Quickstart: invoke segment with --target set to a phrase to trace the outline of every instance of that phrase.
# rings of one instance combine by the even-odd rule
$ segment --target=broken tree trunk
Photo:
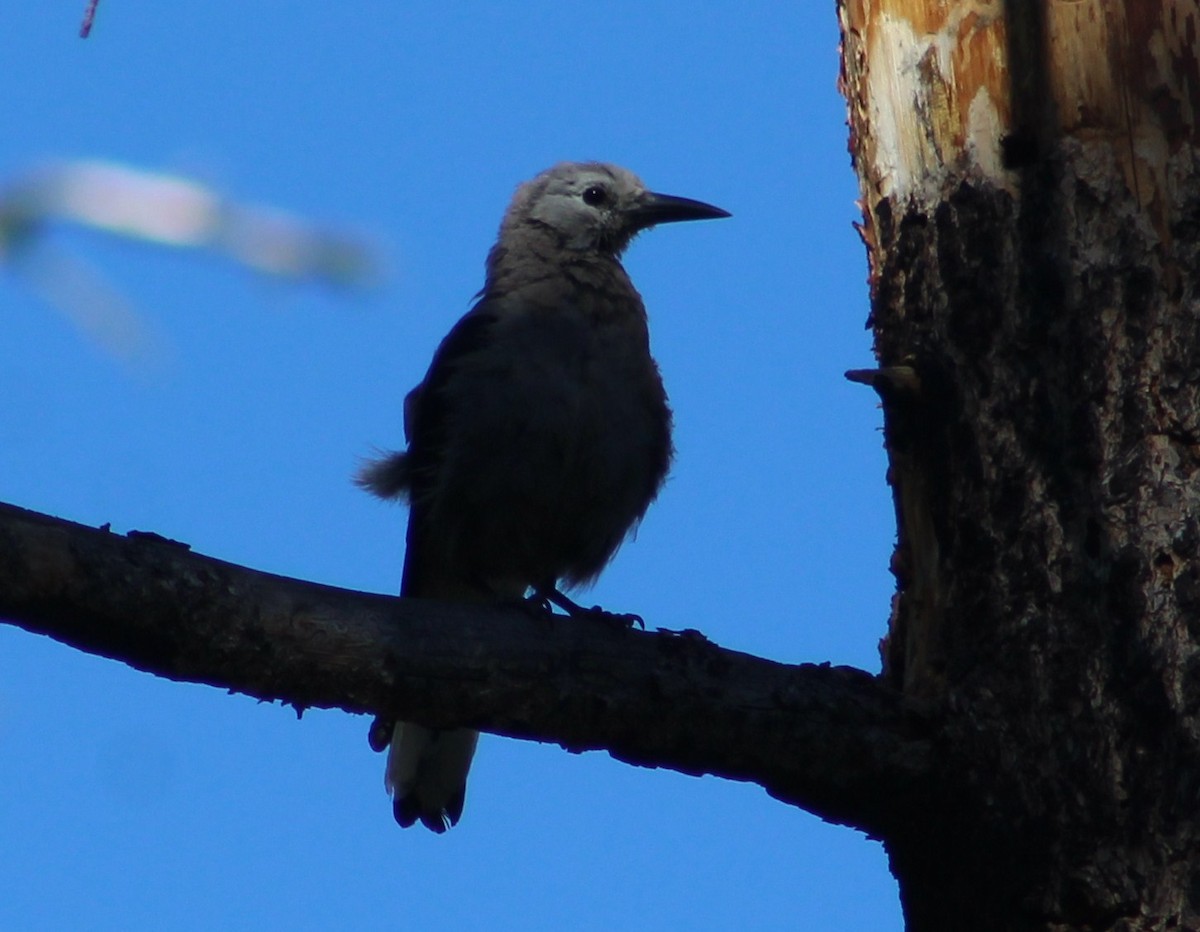
[[[884,679],[943,714],[936,791],[927,810],[907,813],[885,837],[910,930],[1200,929],[1200,173],[1196,153],[1200,84],[1200,15],[1196,0],[840,0],[844,91],[849,102],[851,149],[861,185],[878,370],[852,375],[875,386],[882,398],[899,533],[893,568],[899,585],[884,651]]]

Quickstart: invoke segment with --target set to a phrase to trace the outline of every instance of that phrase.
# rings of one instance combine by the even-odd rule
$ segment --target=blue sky
[[[854,231],[857,189],[847,155],[833,4],[430,4],[172,3],[102,0],[92,38],[79,40],[80,2],[12,4],[0,40],[8,82],[0,147],[0,184],[47,159],[98,158],[197,178],[238,200],[272,205],[373,239],[385,258],[387,277],[367,294],[271,280],[223,259],[67,228],[47,230],[46,245],[86,261],[122,290],[156,337],[152,358],[127,365],[86,338],[15,270],[0,268],[0,499],[90,524],[157,531],[224,560],[341,586],[388,593],[398,588],[405,513],[356,491],[348,479],[362,455],[400,442],[401,397],[422,376],[434,347],[482,283],[483,260],[514,185],[560,159],[595,159],[625,164],[656,190],[703,199],[732,211],[732,219],[656,229],[635,242],[625,262],[650,311],[653,344],[675,409],[677,461],[657,504],[587,598],[665,628],[697,627],[720,644],[786,662],[831,661],[876,670],[893,582],[886,569],[894,532],[875,396],[841,374],[871,364],[864,251]],[[394,826],[364,718],[317,710],[304,716],[207,687],[170,683],[0,624],[0,929],[901,929],[896,889],[879,844],[772,800],[759,787],[629,767],[601,754],[485,737],[477,756],[462,823],[445,837]]]

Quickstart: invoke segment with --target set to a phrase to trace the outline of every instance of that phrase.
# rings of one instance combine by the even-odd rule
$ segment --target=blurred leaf
[[[380,276],[378,257],[364,241],[311,223],[294,214],[263,206],[236,203],[200,181],[98,161],[53,163],[19,177],[0,192],[0,260],[25,276],[36,290],[88,334],[118,356],[128,360],[144,354],[151,342],[131,303],[98,270],[71,256],[50,253],[45,234],[54,223],[65,223],[167,247],[212,251],[260,273],[299,282],[316,282],[343,288],[364,288],[376,284]]]
[[[211,187],[197,181],[94,160],[50,165],[15,181],[0,197],[0,250],[52,220],[65,221],[127,237],[179,248],[209,249],[227,254],[244,265],[268,274],[297,279],[313,279],[343,286],[370,285],[377,272],[377,262],[368,246],[359,240],[310,223],[296,215],[261,206],[240,204],[225,198]]]

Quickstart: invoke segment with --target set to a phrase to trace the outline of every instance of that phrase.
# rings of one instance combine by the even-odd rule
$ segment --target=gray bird
[[[561,163],[518,187],[487,260],[485,284],[475,304],[442,341],[423,381],[406,396],[403,423],[408,449],[368,463],[356,481],[379,497],[408,499],[410,510],[401,595],[466,602],[517,601],[532,590],[534,599],[579,611],[557,586],[580,586],[594,580],[653,501],[665,477],[672,456],[671,415],[657,365],[650,354],[646,311],[619,258],[636,233],[660,223],[730,216],[726,211],[698,201],[653,193],[630,171],[603,163]],[[405,828],[418,821],[439,834],[459,821],[478,733],[470,729],[438,730],[401,722],[392,729],[385,780],[397,822]],[[381,750],[393,725],[380,720],[372,730],[372,745]]]

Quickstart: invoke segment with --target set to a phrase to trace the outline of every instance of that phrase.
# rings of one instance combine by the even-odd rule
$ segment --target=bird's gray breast
[[[658,370],[649,352],[644,314],[638,304],[610,313],[598,307],[535,306],[500,315],[486,344],[460,363],[445,384],[448,417],[446,445],[429,518],[449,529],[455,558],[481,576],[544,584],[560,578],[579,583],[597,575],[653,499],[665,475],[670,459],[670,415]]]

